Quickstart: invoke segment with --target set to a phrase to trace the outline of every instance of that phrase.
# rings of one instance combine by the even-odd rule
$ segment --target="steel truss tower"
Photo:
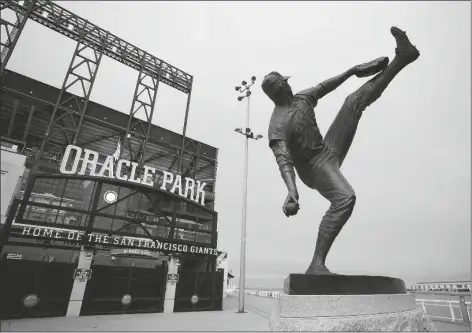
[[[130,159],[142,165],[147,161],[163,157],[145,153],[149,138],[156,97],[159,83],[161,82],[187,94],[187,101],[181,147],[175,151],[174,165],[177,161],[177,173],[189,175],[197,172],[198,163],[199,153],[186,152],[186,147],[194,144],[193,151],[200,151],[193,141],[186,138],[186,133],[193,77],[189,74],[175,67],[82,18],[53,2],[46,0],[24,0],[20,1],[2,0],[0,4],[1,32],[7,34],[6,42],[1,42],[1,76],[4,71],[28,18],[76,41],[77,44],[50,119],[37,159],[41,159],[45,148],[62,150],[63,147],[54,148],[53,138],[58,135],[64,135],[69,144],[77,144],[91,92],[103,55],[110,57],[138,71],[138,77],[131,107],[125,136],[122,140],[121,151],[126,150]],[[7,10],[14,11],[16,18],[16,22],[9,22],[5,19]],[[81,94],[78,98],[68,93],[72,87],[79,87]],[[184,171],[184,152],[189,155],[189,164]],[[140,115],[144,116],[145,121],[138,119]]]

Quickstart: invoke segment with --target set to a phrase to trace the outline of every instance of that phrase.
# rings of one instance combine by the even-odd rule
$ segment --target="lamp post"
[[[238,313],[244,313],[244,302],[245,280],[246,233],[247,203],[247,190],[248,168],[248,145],[249,139],[260,140],[263,136],[259,134],[255,135],[251,130],[249,126],[250,112],[250,106],[251,86],[255,83],[256,77],[252,76],[250,85],[246,81],[242,81],[242,86],[235,87],[235,90],[242,94],[245,92],[245,94],[238,97],[238,101],[242,101],[245,97],[247,100],[246,129],[238,128],[235,129],[236,132],[245,136],[245,149],[244,172],[243,195],[243,204],[242,217],[241,236],[240,263],[239,293],[239,304]]]

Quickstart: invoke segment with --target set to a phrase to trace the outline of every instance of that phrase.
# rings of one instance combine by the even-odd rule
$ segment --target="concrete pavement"
[[[223,311],[190,312],[165,314],[161,313],[89,316],[10,320],[1,321],[1,331],[8,332],[46,332],[89,331],[142,332],[146,331],[159,332],[216,332],[231,331],[235,332],[254,331],[265,332],[269,331],[269,319],[276,302],[273,298],[245,295],[245,307],[246,313],[241,314],[237,313],[238,307],[238,301],[237,294],[229,294],[223,305]],[[463,325],[446,322],[434,321],[438,331],[443,332],[450,331],[454,332],[465,331],[471,332],[470,325]]]
[[[56,332],[79,331],[95,331],[138,332],[142,331],[163,332],[187,331],[192,332],[237,331],[269,331],[268,319],[252,311],[245,313],[237,313],[238,307],[238,298],[234,295],[230,295],[224,300],[223,311],[188,312],[164,314],[165,313],[141,314],[109,315],[95,316],[69,317],[11,320],[1,321],[1,331],[6,332]]]

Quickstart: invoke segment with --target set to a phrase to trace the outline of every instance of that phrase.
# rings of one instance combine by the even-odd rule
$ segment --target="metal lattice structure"
[[[2,74],[17,42],[19,37],[33,8],[34,1],[29,2],[25,7],[21,6],[18,2],[13,2],[9,3],[5,1],[0,1],[0,34],[4,36],[5,42],[1,42],[0,44],[2,48],[1,53],[1,62],[0,75]],[[2,14],[8,8],[12,9],[15,14],[15,22],[10,22],[4,19]]]
[[[13,47],[18,39],[24,26],[25,22],[28,17],[33,20],[72,39],[81,42],[81,34],[84,34],[85,39],[96,51],[100,51],[105,44],[104,54],[130,67],[140,71],[144,59],[145,64],[143,70],[152,77],[159,80],[172,87],[186,93],[191,92],[191,86],[192,76],[177,68],[114,35],[84,19],[51,1],[45,0],[32,0],[16,1],[8,0],[1,2],[0,8],[3,12],[7,8],[12,10],[22,17],[21,24],[18,24],[18,32],[14,34],[12,43]],[[2,25],[7,24],[12,25],[2,21]]]
[[[103,47],[97,52],[85,38],[85,34],[84,32],[78,42],[72,59],[60,92],[53,110],[52,115],[45,134],[45,140],[43,140],[38,157],[40,157],[46,144],[59,132],[63,132],[69,144],[76,144],[80,131],[91,92],[102,57],[103,51]],[[63,93],[78,85],[81,96],[71,96],[66,98]],[[86,54],[89,49],[92,49],[93,59],[90,59]],[[86,74],[82,74],[84,68]]]
[[[102,55],[108,56],[134,69],[139,72],[125,136],[123,138],[122,151],[128,149],[127,154],[131,160],[143,165],[150,133],[150,129],[159,81],[189,95],[188,96],[182,142],[178,155],[177,171],[182,173],[185,147],[189,144],[185,139],[193,76],[181,70],[154,56],[109,32],[95,25],[51,1],[43,0],[35,0],[13,1],[1,1],[0,7],[2,16],[7,9],[12,10],[16,16],[16,22],[12,23],[1,19],[2,30],[6,30],[8,37],[6,43],[2,43],[2,75],[15,46],[28,19],[35,21],[76,41],[77,45],[52,114],[38,158],[42,158],[45,148],[48,144],[53,145],[53,138],[60,133],[64,134],[70,143],[76,143],[82,127],[84,115]],[[81,96],[75,96],[71,98],[64,98],[64,93],[69,91],[73,86],[80,86]],[[87,75],[78,74],[85,67]],[[140,114],[145,120],[137,119]],[[85,52],[89,50],[94,52]]]

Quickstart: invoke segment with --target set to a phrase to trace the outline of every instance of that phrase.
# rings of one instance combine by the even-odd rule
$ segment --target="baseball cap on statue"
[[[276,89],[277,84],[281,81],[285,81],[289,79],[291,77],[289,76],[283,76],[279,73],[274,71],[265,76],[261,85],[262,88],[265,93],[268,94],[275,91]]]

